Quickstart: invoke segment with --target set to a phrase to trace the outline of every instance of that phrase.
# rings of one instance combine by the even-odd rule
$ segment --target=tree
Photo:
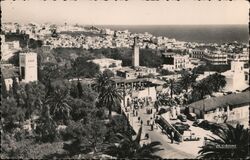
[[[141,136],[142,132],[142,128],[140,128],[138,133],[135,139],[132,138],[132,135],[128,135],[119,133],[116,134],[118,140],[117,143],[115,143],[107,148],[105,152],[107,154],[118,158],[139,159],[156,159],[162,158],[153,154],[156,152],[161,150],[163,150],[159,148],[160,142],[152,142],[148,144],[141,146],[140,143]]]
[[[39,115],[41,110],[41,106],[39,104],[41,100],[42,102],[45,98],[45,86],[41,83],[31,82],[24,85],[20,85],[20,86],[18,90],[18,95],[20,98],[20,105],[24,108],[26,109],[26,117],[30,119],[31,119],[32,114],[35,113]]]
[[[114,77],[114,73],[110,70],[109,69],[105,69],[103,72],[103,76],[104,75],[107,77]]]
[[[72,71],[72,76],[77,77],[83,76],[88,78],[92,78],[96,76],[99,72],[99,66],[91,62],[88,62],[89,59],[90,61],[90,57],[80,57],[76,58],[72,65],[71,73]]]
[[[237,124],[236,127],[231,126],[228,123],[226,129],[219,127],[215,133],[216,137],[211,137],[207,139],[208,143],[206,145],[202,146],[200,151],[199,152],[199,158],[206,159],[235,159],[246,159],[250,158],[249,151],[249,129],[244,129],[243,125]]]
[[[221,88],[225,87],[226,83],[225,77],[222,75],[216,73],[216,74],[211,75],[203,79],[196,83],[193,83],[192,86],[193,89],[191,95],[191,102],[203,99],[206,95],[210,95],[214,92],[216,92],[220,90]]]
[[[38,134],[37,139],[43,142],[54,142],[56,140],[57,136],[57,132],[56,128],[57,126],[53,119],[52,118],[50,112],[50,108],[47,103],[43,104],[43,108],[42,113],[38,120],[37,125],[35,132],[36,133]]]
[[[48,97],[48,102],[47,102],[49,106],[51,114],[52,115],[54,119],[61,120],[67,120],[65,119],[69,118],[69,114],[71,109],[70,104],[71,99],[70,98],[68,90],[64,88],[61,88],[57,86],[54,91],[52,95]]]
[[[212,93],[212,88],[211,83],[210,83],[205,79],[202,80],[198,82],[193,84],[192,87],[193,89],[191,94],[192,100],[190,101],[195,101],[199,100],[204,99],[205,95],[211,95]]]
[[[112,107],[120,105],[120,103],[122,99],[121,93],[114,87],[116,86],[110,85],[100,94],[99,99],[99,100],[103,106],[104,105],[107,109],[108,107],[109,113],[109,117],[111,118],[112,111]]]
[[[210,84],[211,82],[211,85],[213,89],[213,91],[214,91],[216,92],[225,87],[226,83],[225,76],[224,76],[220,74],[216,73],[214,74],[213,74],[207,77],[208,80],[207,80]]]
[[[169,87],[170,91],[170,95],[172,99],[173,98],[173,94],[177,94],[180,93],[180,85],[173,79],[168,79],[170,80],[165,80],[166,83],[163,85]]]
[[[181,74],[182,78],[181,76],[180,84],[186,91],[187,92],[188,92],[188,88],[193,84],[198,76],[194,74],[192,74],[188,72],[185,72]]]
[[[7,131],[8,132],[13,131],[11,130],[17,127],[17,126],[15,122],[19,122],[19,124],[24,121],[25,117],[25,110],[22,108],[17,106],[17,102],[16,101],[13,97],[8,97],[10,98],[4,99],[6,98],[2,99],[0,108],[1,112],[1,117],[3,121],[3,129]]]
[[[110,77],[107,76],[103,74],[99,74],[96,80],[96,82],[93,87],[95,91],[97,91],[99,95],[98,96],[97,107],[99,107],[99,108],[104,106],[104,107],[108,108],[109,112],[109,118],[111,118],[112,108],[116,106],[116,107],[119,106],[120,108],[120,103],[122,99],[121,92],[113,85],[111,80]]]
[[[65,73],[63,73],[57,64],[51,63],[47,62],[49,63],[45,63],[41,69],[40,68],[39,74],[40,72],[39,77],[39,81],[40,81],[46,86],[48,86],[51,81],[57,79],[61,78],[63,77]]]
[[[78,94],[78,98],[81,98],[83,95],[83,91],[82,86],[79,80],[78,80],[77,84]]]
[[[103,148],[104,139],[106,132],[106,128],[103,122],[95,117],[92,117],[90,122],[86,124],[82,123],[81,121],[75,122],[69,125],[66,129],[67,138],[71,140],[69,143],[64,143],[64,147],[63,148],[68,152],[71,157],[74,155],[81,154],[86,154],[91,152],[91,151],[95,154],[101,151],[102,146]]]

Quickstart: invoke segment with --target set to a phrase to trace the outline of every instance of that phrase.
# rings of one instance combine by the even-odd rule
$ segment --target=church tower
[[[139,65],[139,48],[138,41],[138,37],[134,37],[133,53],[132,56],[132,66],[134,67],[138,67]]]

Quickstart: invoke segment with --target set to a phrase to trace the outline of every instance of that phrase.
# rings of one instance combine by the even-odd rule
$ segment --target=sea
[[[143,33],[147,32],[150,33],[155,36],[162,36],[170,38],[174,38],[179,41],[191,42],[208,43],[218,43],[216,44],[228,43],[236,41],[242,43],[247,43],[248,45],[249,36],[248,25],[99,25],[98,28],[108,28],[114,30],[122,30],[120,31],[127,30],[133,33]]]

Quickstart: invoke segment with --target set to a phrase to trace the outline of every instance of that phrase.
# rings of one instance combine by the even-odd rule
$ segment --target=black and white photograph
[[[1,137],[1,159],[129,159],[250,159],[249,107],[250,103],[249,72],[249,2],[245,0],[1,0],[1,29],[0,33],[1,41],[1,121],[0,125]]]

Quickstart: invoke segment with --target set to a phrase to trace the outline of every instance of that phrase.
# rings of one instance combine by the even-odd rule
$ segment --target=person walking
[[[138,117],[138,123],[140,123],[140,117]]]
[[[143,124],[143,120],[141,120],[141,127]]]
[[[174,133],[172,129],[170,132],[171,143],[173,143],[174,139]]]

